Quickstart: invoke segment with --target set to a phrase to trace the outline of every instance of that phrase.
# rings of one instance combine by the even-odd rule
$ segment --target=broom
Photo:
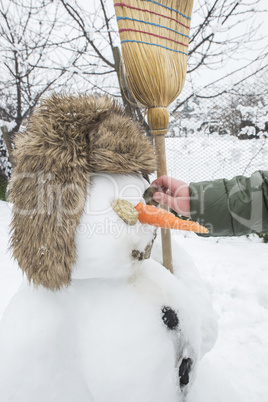
[[[152,133],[155,139],[155,147],[157,158],[157,176],[166,175],[165,135],[168,131],[169,115],[167,108],[179,95],[184,85],[187,67],[187,59],[191,14],[194,0],[114,0],[114,4],[122,48],[122,55],[124,63],[127,83],[132,94],[138,103],[147,109],[147,120]],[[172,262],[171,239],[169,230],[162,228],[163,265],[172,272]]]

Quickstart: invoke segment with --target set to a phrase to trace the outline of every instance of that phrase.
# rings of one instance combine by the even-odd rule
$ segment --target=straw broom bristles
[[[133,96],[139,104],[148,109],[147,119],[152,133],[155,137],[155,145],[158,162],[157,177],[167,174],[165,150],[165,140],[164,135],[168,130],[169,117],[167,106],[175,100],[180,93],[184,85],[186,74],[191,14],[194,0],[114,0],[115,8],[122,47],[122,53],[128,86]],[[171,240],[169,231],[162,231],[163,263],[172,273],[172,263]]]
[[[122,48],[122,54],[125,66],[127,83],[135,99],[143,106],[149,109],[153,107],[166,107],[176,99],[184,85],[187,66],[187,56],[189,40],[190,20],[193,4],[193,0],[168,0],[164,1],[140,0],[114,0]],[[150,111],[148,117],[150,121]]]

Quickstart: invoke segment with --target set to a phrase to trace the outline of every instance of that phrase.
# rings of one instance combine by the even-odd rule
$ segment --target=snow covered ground
[[[208,370],[211,370],[211,381],[207,385],[213,395],[213,387],[218,387],[218,396],[217,401],[248,402],[260,402],[268,400],[267,368],[268,362],[268,263],[268,245],[261,242],[257,236],[253,235],[248,238],[244,237],[238,238],[210,238],[202,239],[194,235],[180,236],[179,242],[187,250],[194,260],[200,274],[205,282],[210,293],[214,306],[219,318],[219,334],[217,342],[214,348],[204,360],[204,365],[208,365]],[[225,395],[225,390],[230,384],[237,393],[237,397]],[[202,385],[202,369],[198,381]],[[213,367],[217,369],[215,382]],[[211,399],[205,398],[197,401],[204,402]],[[223,378],[218,377],[220,372]]]
[[[263,402],[268,400],[267,368],[268,364],[268,277],[267,273],[268,267],[268,245],[263,243],[255,236],[236,238],[200,238],[196,235],[181,232],[175,235],[177,242],[191,255],[210,294],[219,320],[219,336],[216,344],[212,351],[207,354],[200,365],[197,378],[188,398],[189,402]],[[20,271],[7,252],[8,242],[8,225],[10,221],[10,206],[6,203],[0,201],[0,320],[4,310],[23,280]]]
[[[5,202],[0,201],[0,321],[2,316],[3,312],[7,306],[11,298],[18,289],[21,283],[22,279],[22,274],[15,261],[12,259],[11,254],[8,250],[9,230],[8,226],[10,222],[11,216],[11,205]]]

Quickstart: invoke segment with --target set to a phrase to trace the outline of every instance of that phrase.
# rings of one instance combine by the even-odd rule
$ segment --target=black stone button
[[[164,323],[168,328],[173,330],[174,329],[178,326],[179,322],[178,316],[177,316],[176,312],[169,307],[163,307],[162,310],[163,316],[162,314],[162,319]]]
[[[189,374],[191,370],[192,362],[193,361],[189,358],[185,359],[183,359],[179,369],[180,385],[180,386],[184,386],[188,384],[189,382]]]

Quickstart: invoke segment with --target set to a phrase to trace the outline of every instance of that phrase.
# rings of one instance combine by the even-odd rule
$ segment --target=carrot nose
[[[158,227],[170,229],[176,229],[196,232],[197,233],[209,233],[208,229],[192,221],[188,221],[178,218],[170,212],[160,208],[151,205],[147,205],[140,202],[134,207],[138,213],[138,218],[141,223],[146,224],[152,225]]]

